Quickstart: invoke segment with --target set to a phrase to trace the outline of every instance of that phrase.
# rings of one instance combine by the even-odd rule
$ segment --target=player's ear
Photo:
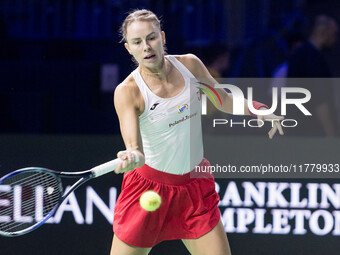
[[[162,40],[163,44],[163,46],[166,42],[165,32],[163,31],[161,31]]]
[[[124,43],[124,45],[126,49],[129,53],[131,55],[132,55],[129,47],[128,43]]]

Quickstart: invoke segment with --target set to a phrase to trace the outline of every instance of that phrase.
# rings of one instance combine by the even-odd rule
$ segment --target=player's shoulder
[[[195,55],[191,53],[187,53],[189,54],[177,55],[173,55],[176,59],[180,61],[181,63],[189,65],[193,65],[199,63],[200,61],[200,59]]]
[[[144,110],[144,99],[140,90],[135,80],[132,75],[133,74],[131,74],[124,79],[116,88],[114,94],[114,102],[116,109],[128,109],[130,105],[136,109],[138,114],[141,114]]]
[[[173,55],[176,59],[180,61],[194,76],[200,74],[201,70],[202,67],[204,66],[201,60],[195,55],[191,53],[187,53],[189,54],[177,55]]]
[[[129,97],[133,98],[134,97],[140,92],[135,80],[132,75],[131,73],[129,76],[128,76],[116,87],[115,92],[115,98],[125,97]]]
[[[136,82],[131,73],[130,75],[125,78],[116,88],[117,91],[118,89],[118,92],[123,91],[129,91],[131,92],[136,90],[137,92],[138,88],[137,84]]]

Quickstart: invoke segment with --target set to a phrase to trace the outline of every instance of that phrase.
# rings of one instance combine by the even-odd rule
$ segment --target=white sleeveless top
[[[182,175],[187,173],[194,169],[203,159],[203,149],[201,119],[201,112],[200,93],[194,81],[196,80],[190,71],[179,61],[173,56],[169,55],[165,56],[182,75],[185,81],[185,88],[177,95],[170,98],[162,98],[154,94],[145,83],[137,68],[131,73],[143,96],[145,104],[145,110],[139,117],[139,122],[146,164],[155,169],[168,173]]]

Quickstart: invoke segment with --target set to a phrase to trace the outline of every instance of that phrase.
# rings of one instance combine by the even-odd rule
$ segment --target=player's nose
[[[144,47],[144,51],[147,52],[149,52],[151,49],[150,45],[145,41],[143,47]]]

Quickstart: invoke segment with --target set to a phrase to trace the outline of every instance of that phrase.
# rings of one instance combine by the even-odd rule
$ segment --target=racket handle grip
[[[97,166],[91,169],[94,177],[97,177],[113,171],[115,170],[119,163],[120,163],[123,161],[119,158],[113,160]],[[132,153],[134,154],[136,163],[139,162],[139,158],[138,154],[134,151]]]

